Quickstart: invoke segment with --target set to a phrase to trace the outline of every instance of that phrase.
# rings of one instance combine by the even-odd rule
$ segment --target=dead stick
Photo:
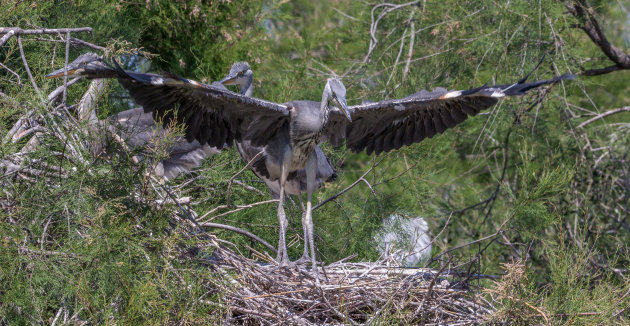
[[[247,165],[240,170],[230,178],[228,185],[227,192],[227,206],[229,207],[233,206],[231,204],[231,190],[234,179],[248,168],[262,155],[263,155],[263,151],[261,151],[255,155],[247,164]]]
[[[585,127],[585,126],[603,118],[617,113],[630,111],[630,106],[620,108],[611,110],[598,115],[580,124],[577,128],[581,128]]]
[[[62,85],[58,87],[52,92],[48,95],[48,101],[51,102],[57,98],[58,96],[62,94],[67,87],[72,85],[82,79],[80,78],[82,77],[77,77],[67,82],[67,85]]]
[[[67,100],[67,91],[68,73],[68,69],[64,69],[64,85],[62,98],[62,102],[65,107]],[[70,40],[70,32],[66,32],[65,56],[65,63],[64,67],[68,67],[69,54]]]
[[[246,205],[242,205],[236,206],[236,209],[214,216],[207,221],[210,221],[219,217],[227,215],[247,208],[251,208],[259,205],[271,203],[275,203],[279,201],[278,199],[274,199],[272,200],[268,200]],[[224,205],[220,205],[209,211],[197,219],[201,220],[220,209],[230,208],[229,207],[231,206]]]
[[[20,52],[22,60],[30,80],[31,80],[33,86],[39,95],[40,91],[36,84],[32,74],[29,68],[24,52],[21,40],[21,36],[20,38],[19,34],[17,39]]]
[[[371,167],[360,177],[354,182],[350,185],[338,193],[332,196],[321,202],[315,206],[314,206],[312,210],[316,210],[316,209],[333,200],[337,198],[344,193],[351,189],[359,183],[365,180],[364,177],[368,174],[377,166],[381,163],[386,156],[385,156],[378,162]]]
[[[205,222],[207,223],[202,223],[201,226],[211,228],[218,228],[227,230],[235,232],[249,237],[257,241],[266,247],[270,250],[275,253],[277,253],[276,249],[264,240],[263,239],[248,231],[235,227],[227,225],[215,223],[211,223]]]
[[[32,35],[51,34],[55,34],[70,32],[87,32],[92,34],[92,27],[71,28],[49,29],[42,28],[42,29],[23,30],[23,29],[15,27],[0,27],[0,34],[7,34],[12,33],[18,35]]]
[[[8,32],[1,38],[0,39],[0,46],[4,45],[15,33],[15,32],[16,31],[12,30]]]

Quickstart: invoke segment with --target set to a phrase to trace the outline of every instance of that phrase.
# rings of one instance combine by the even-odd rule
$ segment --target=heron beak
[[[57,70],[45,76],[47,78],[56,78],[63,77],[65,73],[66,70],[67,72],[67,76],[70,77],[77,77],[83,70],[78,67],[74,67],[70,64],[68,67]]]
[[[220,83],[227,86],[232,85],[237,85],[237,77],[239,77],[235,74],[230,74],[224,78],[220,81]]]
[[[336,105],[340,108],[345,115],[348,121],[352,123],[352,119],[346,102],[346,99],[342,97],[341,98],[335,97],[334,96],[334,101]]]

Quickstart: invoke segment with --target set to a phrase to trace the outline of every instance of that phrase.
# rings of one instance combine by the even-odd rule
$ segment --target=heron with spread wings
[[[301,169],[305,170],[307,201],[305,219],[313,269],[317,275],[314,245],[312,215],[312,194],[315,189],[317,162],[316,148],[320,142],[327,141],[338,147],[345,141],[347,147],[356,153],[365,150],[368,154],[386,152],[430,138],[496,104],[499,98],[525,94],[531,89],[574,77],[568,74],[551,79],[527,83],[524,79],[516,83],[504,85],[486,86],[464,91],[448,91],[441,87],[431,92],[421,91],[404,98],[352,106],[346,105],[346,89],[338,78],[329,78],[325,85],[320,102],[303,100],[293,101],[280,104],[235,93],[216,86],[201,83],[173,75],[162,75],[124,71],[114,61],[114,68],[99,59],[70,66],[47,76],[60,78],[66,71],[69,76],[84,76],[88,78],[117,78],[121,85],[128,90],[133,99],[165,124],[173,122],[183,124],[187,140],[218,147],[228,146],[237,141],[247,140],[254,146],[264,147],[264,153],[254,167],[259,174],[280,182],[278,214],[281,229],[278,252],[278,262],[280,266],[292,266],[287,254],[285,234],[287,221],[283,206],[286,182],[290,174]]]
[[[245,163],[253,163],[251,167],[254,173],[265,182],[268,187],[273,198],[280,199],[280,184],[279,180],[272,180],[266,167],[267,161],[259,156],[265,152],[264,146],[254,146],[250,140],[244,139],[239,141],[235,141],[235,146],[239,154]],[[306,226],[306,213],[301,194],[303,189],[307,189],[306,182],[306,173],[304,169],[300,169],[288,174],[284,187],[284,192],[288,195],[294,195],[298,197],[302,211],[302,223],[304,234],[303,256],[295,263],[304,263],[312,261],[309,254],[308,230]],[[240,89],[240,93],[246,96],[252,96],[253,92],[253,72],[247,62],[238,62],[233,64],[228,75],[222,79],[219,83],[223,85],[237,85]],[[323,183],[336,180],[337,172],[328,159],[319,145],[315,147],[314,153],[317,167],[315,175],[315,181],[311,188],[318,189]],[[279,248],[285,245],[279,242]],[[282,251],[286,252],[286,248]]]

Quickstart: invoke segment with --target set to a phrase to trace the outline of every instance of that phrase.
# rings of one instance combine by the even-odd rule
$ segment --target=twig
[[[408,53],[407,55],[406,62],[403,72],[403,77],[402,75],[401,83],[404,83],[408,74],[411,60],[413,53],[414,48],[415,32],[415,23],[413,19],[411,19],[414,15],[417,9],[417,7],[415,7],[412,14],[410,18],[411,22],[410,25],[410,37]]]
[[[358,21],[358,19],[347,14],[343,12],[338,9],[333,7],[333,10],[340,14],[341,15],[352,20]]]
[[[578,124],[577,128],[582,128],[589,124],[608,116],[622,112],[630,112],[630,106],[626,106],[621,108],[610,110],[600,114],[590,119],[583,122],[579,125]]]
[[[100,46],[87,42],[83,40],[71,37],[70,38],[70,42],[74,44],[74,43],[88,47],[92,48],[93,49],[105,52],[108,50],[104,47]]]
[[[231,177],[228,183],[227,193],[227,197],[226,201],[228,207],[231,207],[231,192],[232,184],[237,176],[239,175],[252,165],[258,158],[264,154],[264,153],[265,152],[261,151],[255,155],[244,167]]]
[[[67,82],[67,85],[62,85],[58,87],[53,91],[49,94],[47,98],[49,103],[51,103],[58,97],[62,94],[67,87],[72,85],[81,80],[81,77],[77,77]]]
[[[18,35],[17,39],[18,45],[23,63],[29,77],[30,81],[31,81],[34,88],[39,95],[40,91],[37,85],[29,68],[24,52],[21,40],[21,37]]]
[[[63,105],[65,106],[67,105],[66,100],[67,102],[67,94],[68,70],[64,68],[64,76],[63,80],[64,84],[62,100]],[[70,42],[70,32],[66,32],[65,56],[65,63],[64,67],[68,67],[69,54]]]
[[[258,189],[254,187],[248,185],[238,180],[235,180],[234,183],[241,186],[246,189],[250,191],[254,192],[261,196],[265,196],[265,193]]]
[[[232,226],[221,224],[215,223],[205,222],[200,224],[201,226],[211,228],[218,228],[227,230],[241,234],[249,237],[252,239],[257,241],[266,247],[270,250],[275,254],[277,253],[276,249],[264,240],[263,239],[248,231]]]
[[[382,162],[385,157],[383,157],[380,161],[373,165],[361,176],[350,185],[339,192],[314,206],[312,210],[316,210],[316,209],[333,200],[334,200],[346,192],[351,189],[359,183],[365,180],[364,178],[376,167]]]
[[[21,86],[21,79],[19,75],[20,74],[18,74],[9,68],[5,65],[1,63],[0,62],[0,67],[4,68],[5,69],[15,76],[17,76],[16,77],[18,81],[18,85]]]
[[[210,221],[214,219],[237,212],[241,210],[265,204],[276,203],[280,200],[276,199],[271,199],[273,200],[268,200],[245,205],[230,206],[226,205],[222,205],[218,206],[207,212],[197,219],[199,221],[205,218],[209,215],[217,211],[217,210],[229,208],[236,207],[236,209],[213,216],[207,220]]]
[[[545,313],[543,311],[536,307],[532,305],[527,302],[517,298],[512,297],[512,296],[507,295],[505,296],[511,300],[519,302],[525,305],[531,309],[537,312],[544,318],[546,325],[549,325],[549,320]]]
[[[506,219],[496,231],[496,232],[492,234],[476,240],[454,247],[442,252],[431,259],[427,264],[428,267],[432,262],[434,262],[440,257],[455,250],[465,247],[491,239],[499,235],[503,227],[511,218],[511,217],[507,219]]]

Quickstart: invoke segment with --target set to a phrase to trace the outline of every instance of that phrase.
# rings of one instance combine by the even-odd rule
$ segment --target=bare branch
[[[588,120],[581,123],[577,128],[582,128],[589,124],[606,117],[612,115],[622,112],[629,112],[630,110],[630,106],[626,106],[621,108],[610,110],[600,114]]]
[[[224,216],[249,208],[265,204],[276,203],[280,200],[274,199],[273,200],[269,200],[258,202],[252,204],[231,206],[226,205],[222,205],[218,206],[207,212],[198,219],[199,221],[205,218],[209,215],[219,210],[233,207],[237,207],[230,211],[219,214],[208,219],[210,221],[220,217]]]
[[[252,165],[258,158],[264,154],[263,151],[261,151],[255,155],[244,167],[231,177],[228,184],[227,193],[227,206],[229,207],[233,206],[231,204],[231,188],[234,181],[237,176],[239,175]]]
[[[413,54],[415,35],[415,23],[413,19],[411,19],[410,28],[410,40],[408,52],[402,78],[400,83],[404,83],[408,74],[411,60]],[[414,10],[414,14],[416,10],[416,8],[415,7]],[[412,16],[410,17],[413,17],[413,13]]]
[[[0,67],[1,67],[5,69],[11,73],[11,74],[15,75],[18,81],[18,85],[22,86],[21,85],[21,79],[19,75],[20,74],[18,74],[9,68],[5,65],[1,63],[0,62]]]
[[[0,39],[0,46],[4,45],[15,33],[15,32],[16,31],[12,30],[8,32],[1,38]]]
[[[364,178],[376,167],[383,161],[384,157],[380,160],[380,161],[373,165],[361,176],[350,185],[338,193],[330,197],[314,206],[312,210],[316,210],[316,209],[333,200],[334,200],[346,192],[351,189],[359,183],[365,181],[367,184],[367,182]],[[369,187],[369,182],[368,185]]]
[[[71,32],[87,32],[92,34],[92,27],[71,28],[49,29],[42,28],[42,29],[23,30],[23,29],[15,27],[0,27],[0,35],[2,34],[29,35],[56,34]]]
[[[64,84],[62,100],[62,104],[66,105],[67,99],[67,88],[68,74],[68,70],[64,68],[64,80],[63,78]],[[66,36],[65,57],[65,63],[64,67],[68,67],[69,54],[70,40],[70,32],[66,32]]]
[[[48,95],[48,102],[51,103],[58,97],[62,94],[67,87],[72,85],[82,79],[80,78],[82,77],[77,77],[67,82],[67,85],[62,85],[58,87],[52,92]]]
[[[201,226],[211,228],[218,228],[227,230],[241,234],[249,237],[257,241],[263,245],[275,254],[277,252],[275,248],[263,239],[248,231],[232,226],[221,224],[215,223],[205,222],[200,224]]]
[[[591,70],[582,73],[588,76],[599,75],[612,72],[618,70],[622,70],[630,69],[630,57],[623,51],[609,42],[600,26],[599,22],[594,15],[594,10],[586,0],[574,0],[570,2],[567,2],[566,7],[571,14],[580,20],[581,24],[580,27],[589,37],[604,53],[611,61],[615,63],[617,68],[609,67]]]
[[[586,76],[594,76],[601,75],[609,73],[620,70],[624,69],[616,65],[612,65],[604,68],[601,68],[586,70],[582,72],[581,71],[581,75]]]
[[[104,47],[93,44],[80,39],[75,38],[71,37],[70,40],[70,41],[72,44],[76,44],[92,48],[93,49],[101,51],[106,52],[106,48]]]
[[[20,52],[22,60],[30,80],[31,80],[32,84],[34,88],[39,95],[40,91],[37,85],[29,68],[24,52],[21,40],[21,36],[20,38],[19,34],[17,39]]]

